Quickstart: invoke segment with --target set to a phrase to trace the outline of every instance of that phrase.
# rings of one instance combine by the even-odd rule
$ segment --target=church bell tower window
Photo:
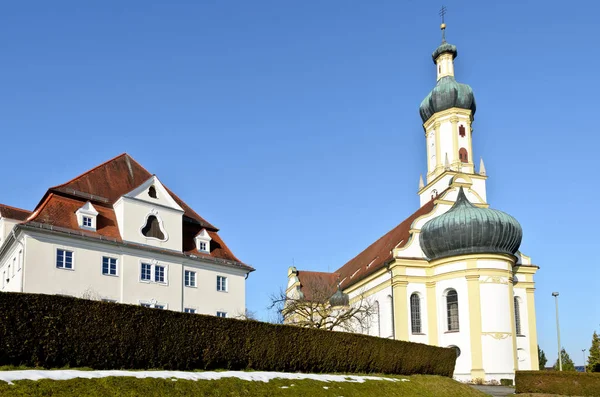
[[[459,128],[459,133],[460,137],[465,137],[466,133],[465,127],[462,125],[460,125]]]
[[[468,153],[466,149],[464,148],[460,148],[459,153],[459,158],[461,162],[466,163],[468,162]]]

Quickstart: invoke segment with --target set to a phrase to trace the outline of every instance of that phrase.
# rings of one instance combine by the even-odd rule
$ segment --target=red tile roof
[[[122,196],[132,191],[153,176],[152,174],[125,152],[63,184],[50,188],[47,194],[51,192],[72,196],[108,205],[112,205]],[[219,231],[216,227],[212,225],[201,217],[176,195],[165,186],[166,190],[183,209],[185,216],[201,224],[208,229]]]
[[[305,299],[312,301],[316,299],[325,300],[332,296],[337,289],[337,285],[340,280],[339,277],[339,273],[314,272],[312,271],[298,271],[297,275]]]
[[[122,241],[113,205],[120,197],[130,192],[153,176],[127,154],[122,154],[90,170],[66,183],[50,188],[46,193],[36,208],[25,223],[37,224],[38,223],[73,231],[77,234],[89,237],[105,238],[118,242]],[[252,268],[242,263],[231,251],[217,233],[219,230],[202,218],[178,197],[165,187],[171,196],[184,211],[182,226],[182,232],[183,244],[181,253],[201,257],[217,258],[237,262],[251,270]],[[75,212],[90,200],[99,213],[97,218],[96,231],[88,231],[80,229]],[[205,227],[212,239],[210,245],[210,253],[200,252],[196,249],[194,238],[199,231]]]
[[[28,217],[31,215],[31,211],[26,210],[17,208],[2,204],[0,204],[0,218],[4,218],[16,220],[20,221],[24,221]]]
[[[303,273],[310,273],[310,279],[321,278],[323,283],[329,282],[333,278],[339,278],[342,289],[347,288],[370,275],[383,268],[393,259],[393,249],[397,247],[403,247],[409,241],[411,227],[414,221],[419,217],[429,213],[433,210],[434,206],[435,197],[416,211],[397,226],[384,235],[333,273],[324,273],[316,272],[298,271],[298,278]],[[304,288],[302,290],[305,295],[312,293]]]

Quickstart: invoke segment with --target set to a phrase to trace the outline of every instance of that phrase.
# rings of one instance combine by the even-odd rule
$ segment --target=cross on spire
[[[440,8],[439,14],[441,17],[442,22],[440,27],[442,31],[442,41],[443,43],[446,42],[445,37],[445,30],[446,26],[445,21],[445,14],[447,13],[447,9],[446,6],[442,5],[441,10]]]

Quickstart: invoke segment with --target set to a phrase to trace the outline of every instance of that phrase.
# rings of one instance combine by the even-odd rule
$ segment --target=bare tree
[[[256,313],[246,308],[244,312],[245,313],[237,313],[237,314],[232,317],[236,319],[245,320],[258,321],[256,314]]]
[[[282,318],[284,323],[303,327],[330,330],[340,330],[350,332],[364,332],[369,330],[373,318],[376,314],[376,306],[360,292],[351,305],[347,295],[342,293],[340,289],[324,280],[314,279],[302,284],[302,288],[292,290],[287,293],[282,290],[277,294],[271,296],[271,304],[269,308],[275,311]]]

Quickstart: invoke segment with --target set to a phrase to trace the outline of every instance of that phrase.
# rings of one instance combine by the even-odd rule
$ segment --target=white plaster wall
[[[438,327],[438,346],[447,347],[452,345],[460,347],[461,355],[457,358],[454,376],[459,379],[471,379],[471,356],[470,333],[470,328],[469,299],[466,280],[463,276],[451,279],[440,281],[436,283],[436,306],[438,311],[437,315]],[[458,295],[459,311],[459,332],[447,332],[447,307],[444,292],[450,288],[456,289]]]
[[[504,262],[496,260],[492,260],[478,259],[477,262],[477,268],[495,269],[506,270],[511,270],[510,268],[511,266],[506,262]]]
[[[466,270],[468,264],[464,261],[459,261],[461,262],[455,262],[437,266],[434,269],[434,275],[438,275],[457,271]]]
[[[115,206],[117,213],[117,218],[121,235],[124,240],[172,250],[181,251],[182,247],[182,213],[181,211],[160,206],[155,206],[148,202],[122,197]],[[166,234],[166,241],[146,237],[141,233],[141,229],[145,226],[148,215],[150,215],[152,211],[162,223],[162,229]]]
[[[440,157],[440,164],[445,167],[446,155],[447,153],[448,160],[450,164],[451,164],[455,156],[453,150],[453,143],[452,124],[449,119],[446,119],[441,122],[440,127]]]
[[[17,224],[20,222],[18,221],[6,218],[0,218],[0,245],[3,243],[11,232],[12,228]]]
[[[99,299],[111,299],[121,303],[136,304],[153,301],[166,305],[168,310],[181,311],[185,307],[196,308],[198,313],[213,314],[222,310],[232,317],[245,312],[245,272],[234,268],[158,254],[152,255],[140,250],[44,234],[35,233],[27,237],[24,268],[25,276],[24,292],[68,295],[78,297],[87,294]],[[157,264],[165,266],[166,284],[140,281],[140,270],[142,261],[149,263],[155,260]],[[73,270],[68,270],[56,268],[56,248],[73,251]],[[118,276],[110,276],[102,275],[102,255],[118,258]],[[184,288],[183,268],[195,269],[197,273],[197,288]],[[216,290],[216,275],[226,276],[228,280],[228,292],[220,292]]]
[[[426,285],[423,283],[411,283],[409,282],[407,286],[407,297],[408,307],[406,311],[407,321],[409,328],[409,341],[414,342],[428,344],[429,342],[429,329],[428,318]],[[412,334],[411,309],[411,303],[410,298],[413,293],[417,293],[420,299],[421,330],[421,334]]]
[[[21,244],[13,244],[5,254],[0,262],[0,291],[11,292],[21,292],[22,284],[22,275],[23,277],[22,267],[23,249]],[[20,239],[21,243],[22,239]]]
[[[499,379],[505,377],[514,378],[514,354],[512,332],[513,319],[511,315],[512,296],[510,293],[510,288],[506,280],[505,284],[486,282],[480,283],[481,306],[483,310],[481,315],[482,323],[482,343],[483,365],[487,379]]]

